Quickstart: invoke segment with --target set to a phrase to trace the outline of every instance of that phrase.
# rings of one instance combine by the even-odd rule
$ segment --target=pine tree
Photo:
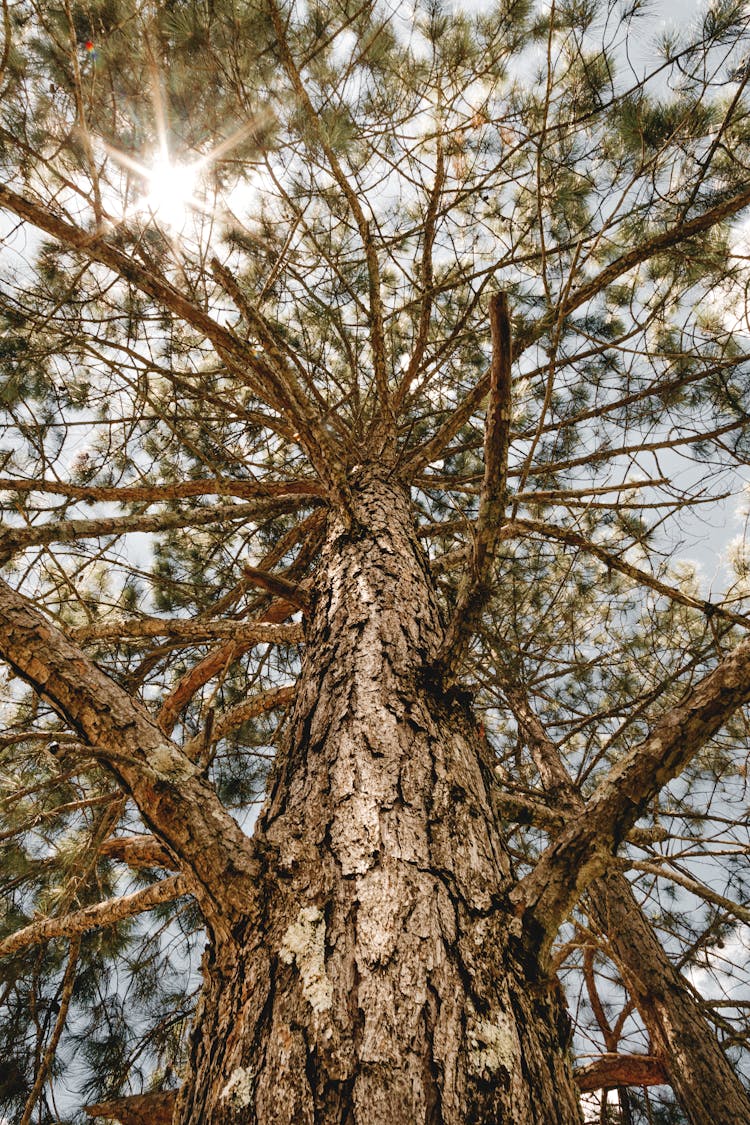
[[[0,78],[0,385],[2,389],[0,651],[7,671],[0,748],[4,910],[0,923],[0,1114],[23,1125],[110,1118],[124,1122],[570,1125],[582,1121],[581,1092],[618,1090],[600,1120],[750,1123],[747,1066],[745,711],[750,695],[748,559],[738,539],[710,596],[689,557],[738,502],[750,448],[746,214],[750,199],[749,18],[744,3],[719,0],[674,34],[638,0],[490,0],[467,8],[428,2],[239,0],[4,0]]]

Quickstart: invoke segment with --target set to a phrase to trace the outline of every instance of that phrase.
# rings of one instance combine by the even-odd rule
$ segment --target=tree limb
[[[99,844],[98,853],[101,858],[122,861],[132,868],[157,867],[174,870],[176,865],[174,858],[164,846],[150,834],[139,834],[126,837],[111,837]]]
[[[244,573],[253,584],[265,590],[275,596],[293,604],[299,609],[305,610],[309,603],[309,594],[303,585],[291,582],[284,578],[246,564],[243,568]]]
[[[85,1112],[92,1117],[104,1117],[113,1119],[124,1125],[172,1125],[173,1114],[177,1091],[167,1090],[120,1098],[84,1107]]]
[[[51,704],[92,749],[93,756],[117,778],[123,789],[133,797],[147,826],[179,861],[189,891],[197,898],[210,929],[227,936],[236,915],[252,913],[257,899],[256,885],[265,869],[253,846],[221,803],[214,789],[180,749],[165,736],[146,709],[85,656],[62,632],[47,622],[32,604],[0,580],[0,617],[5,625],[0,634],[0,653],[22,679]]]
[[[657,939],[652,926],[635,897],[629,882],[616,864],[591,883],[587,890],[588,909],[606,936],[609,956],[615,961],[632,1001],[638,1009],[649,1036],[653,1052],[663,1061],[665,1074],[684,1107],[700,1101],[706,1075],[711,1073],[717,1085],[734,1104],[746,1104],[746,1095],[684,981]],[[585,806],[580,792],[570,779],[556,746],[549,738],[522,691],[513,685],[503,684],[503,690],[526,737],[545,791],[564,821],[580,816]],[[698,1040],[702,1042],[705,1066],[701,1075],[683,1065],[684,1042]],[[635,843],[634,834],[637,830],[632,828],[628,838]]]
[[[678,774],[737,709],[750,699],[750,638],[743,641],[656,723],[651,735],[621,758],[557,839],[544,852],[529,875],[521,880],[511,894],[517,910],[538,942],[541,957],[544,961],[560,924],[592,881],[606,870],[618,846],[653,797]]]
[[[166,878],[144,889],[122,897],[111,899],[63,916],[35,921],[0,942],[0,956],[9,956],[31,946],[62,937],[73,937],[147,911],[162,903],[171,901],[187,893],[189,889],[186,879],[181,874]]]
[[[88,502],[148,503],[211,495],[232,496],[247,499],[286,499],[293,496],[321,498],[325,491],[317,480],[310,479],[283,481],[262,481],[219,479],[203,479],[164,483],[112,486],[91,484],[77,485],[63,481],[40,479],[0,478],[0,491],[45,493]]]
[[[263,622],[246,622],[227,620],[213,621],[149,618],[127,620],[107,620],[69,630],[68,635],[79,643],[104,640],[147,639],[161,637],[174,638],[193,643],[216,639],[230,639],[241,644],[300,644],[303,640],[303,631],[300,625]]]
[[[0,536],[0,563],[6,562],[16,551],[57,542],[70,542],[110,535],[119,535],[131,532],[151,532],[190,527],[196,527],[228,521],[244,521],[251,517],[257,517],[267,506],[260,507],[257,503],[220,505],[207,509],[190,509],[177,512],[165,512],[149,515],[143,514],[75,520],[51,521],[19,528],[8,528]]]
[[[532,825],[552,834],[558,834],[563,830],[568,820],[564,810],[523,794],[519,794],[507,789],[503,789],[493,794],[493,800],[501,815],[522,824]],[[640,847],[662,841],[670,835],[666,828],[658,826],[644,828],[634,827],[629,830],[626,838],[629,843]],[[625,860],[625,865],[630,868],[645,869],[653,866]],[[659,870],[658,874],[663,874],[665,878],[670,878],[668,872]]]

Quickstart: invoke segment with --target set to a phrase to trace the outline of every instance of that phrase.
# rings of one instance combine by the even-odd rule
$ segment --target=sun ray
[[[170,150],[168,112],[157,63],[149,49],[149,67],[156,149],[152,160],[138,159],[106,142],[102,142],[105,152],[121,167],[133,173],[144,182],[145,190],[123,213],[116,226],[138,214],[148,214],[153,221],[169,230],[172,235],[183,234],[192,212],[207,214],[213,212],[200,197],[200,185],[210,168],[224,158],[234,149],[273,120],[272,110],[266,108],[256,114],[205,153],[187,162],[175,158]]]

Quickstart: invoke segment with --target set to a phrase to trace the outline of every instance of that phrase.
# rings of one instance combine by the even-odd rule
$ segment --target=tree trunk
[[[445,695],[429,672],[443,633],[429,570],[413,532],[406,493],[384,473],[366,469],[354,486],[355,524],[349,530],[332,518],[308,617],[306,655],[287,751],[281,756],[256,835],[262,850],[276,859],[267,876],[261,924],[208,951],[205,961],[206,983],[193,1034],[190,1067],[174,1116],[183,1125],[346,1123],[408,1125],[419,1123],[580,1123],[580,1109],[569,1056],[569,1026],[557,984],[541,981],[534,957],[527,951],[507,899],[513,876],[489,796],[493,782],[465,701]]]
[[[627,879],[618,871],[596,879],[589,891],[590,909],[597,923],[607,935],[624,982],[638,1008],[651,1040],[651,1052],[662,1060],[671,1086],[691,1125],[750,1125],[750,1099],[726,1058],[715,1036],[678,971],[673,966],[636,901]]]

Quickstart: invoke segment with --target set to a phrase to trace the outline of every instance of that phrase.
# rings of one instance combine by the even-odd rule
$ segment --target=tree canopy
[[[750,561],[743,538],[750,431],[750,323],[747,318],[750,121],[747,5],[717,0],[677,30],[639,0],[504,0],[478,3],[242,0],[4,1],[0,76],[0,487],[4,581],[68,637],[64,661],[92,684],[92,667],[118,683],[200,770],[201,783],[249,834],[285,731],[304,652],[303,623],[331,509],[352,514],[352,483],[363,464],[382,463],[403,479],[446,623],[441,685],[470,705],[493,761],[509,849],[519,878],[533,881],[584,802],[609,817],[603,786],[616,783],[620,811],[624,769],[662,721],[739,650],[750,624]],[[128,767],[63,710],[40,660],[38,677],[0,645],[8,664],[3,688],[0,967],[0,1115],[26,1123],[78,1120],[83,1104],[174,1087],[184,1062],[203,939],[201,908],[164,845],[152,835]],[[671,962],[685,977],[732,1064],[748,1073],[747,730],[742,686],[713,728],[661,760],[655,750],[606,861],[592,845],[586,881],[608,869],[625,875]],[[567,990],[579,1068],[612,1054],[652,1056],[650,1039],[606,927],[580,886],[554,900],[562,925],[549,955]],[[623,1095],[623,1120],[681,1120],[666,1092],[663,1111]],[[642,1084],[664,1081],[657,1059]]]

